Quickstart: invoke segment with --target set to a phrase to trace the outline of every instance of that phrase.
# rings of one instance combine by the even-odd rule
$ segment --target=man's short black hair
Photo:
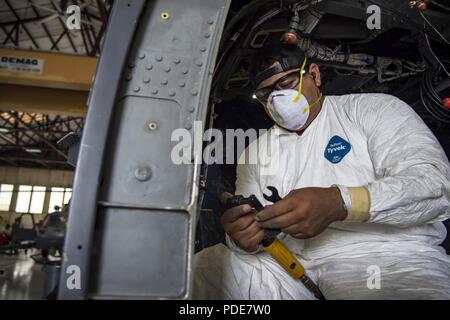
[[[259,83],[272,76],[275,74],[292,69],[301,68],[305,58],[305,54],[300,48],[295,45],[279,43],[280,44],[270,44],[265,46],[258,51],[253,58],[250,68],[250,80],[255,89]],[[272,67],[271,67],[276,61],[280,64]]]

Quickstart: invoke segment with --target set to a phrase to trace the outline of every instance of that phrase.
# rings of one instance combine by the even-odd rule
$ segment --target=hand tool
[[[278,192],[277,188],[276,188],[272,186],[268,186],[267,188],[270,192],[271,190],[271,195],[263,194],[263,197],[268,201],[275,203],[281,200],[282,199]]]
[[[298,260],[289,250],[276,236],[281,232],[279,229],[265,229],[263,239],[261,242],[266,252],[270,254],[283,268],[290,275],[295,279],[299,279],[304,284],[306,288],[312,292],[317,299],[322,300],[326,300],[324,296],[318,287],[305,273],[304,267],[302,265]],[[229,208],[245,204],[249,205],[258,212],[264,209],[264,207],[254,194],[247,198],[241,195],[237,195],[227,199],[226,206]],[[274,187],[270,186],[266,188],[271,191],[271,195],[263,195],[266,200],[275,203],[281,200],[278,190]]]

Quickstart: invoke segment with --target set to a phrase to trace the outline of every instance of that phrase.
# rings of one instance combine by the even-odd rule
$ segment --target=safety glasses
[[[273,84],[269,86],[263,88],[257,89],[254,93],[257,99],[262,102],[267,102],[268,99],[271,93],[276,90],[294,89],[299,85],[300,81],[300,72],[297,70],[286,75],[279,79]]]

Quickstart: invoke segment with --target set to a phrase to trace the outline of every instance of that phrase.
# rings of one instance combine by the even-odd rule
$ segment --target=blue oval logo
[[[333,136],[330,140],[325,149],[325,151],[324,155],[326,159],[330,161],[331,163],[336,164],[340,162],[350,151],[351,150],[351,146],[349,142],[338,136]]]

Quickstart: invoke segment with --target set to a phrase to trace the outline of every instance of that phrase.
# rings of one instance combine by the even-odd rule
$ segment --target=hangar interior
[[[85,121],[87,100],[111,6],[110,1],[67,1],[27,0],[23,1],[1,0],[0,5],[0,56],[4,59],[10,58],[9,62],[2,61],[0,73],[0,174],[1,191],[0,200],[0,229],[9,236],[1,242],[0,285],[0,299],[39,299],[43,298],[42,267],[46,262],[39,251],[48,244],[37,245],[36,234],[51,219],[50,214],[60,214],[67,209],[72,193],[74,166],[70,164],[68,148],[58,143],[69,134],[75,135],[81,132]],[[78,5],[81,13],[81,30],[71,30],[66,26],[67,15],[66,11],[69,5]],[[26,70],[27,65],[19,62],[38,61],[38,70]]]
[[[183,11],[183,3],[174,1],[163,2],[96,0],[0,0],[0,174],[0,299],[55,299],[64,246],[71,251],[69,241],[64,245],[68,215],[82,214],[70,209],[78,150],[85,127],[90,91],[97,92],[92,82],[100,59],[111,52],[104,52],[106,31],[116,30],[128,20],[137,20],[137,35],[132,39],[122,39],[126,60],[109,65],[131,84],[134,73],[147,69],[138,64],[151,58],[139,54],[138,44],[153,36],[157,39],[169,39],[169,35],[143,32],[161,15],[162,20],[176,21],[177,15],[203,20],[189,10]],[[449,157],[450,150],[450,68],[450,5],[444,0],[419,1],[358,1],[232,0],[222,31],[218,28],[205,38],[218,38],[215,50],[211,44],[204,48],[212,58],[204,58],[203,66],[215,60],[215,66],[209,74],[211,84],[204,86],[208,108],[204,110],[209,125],[222,131],[229,129],[269,128],[274,124],[253,96],[248,75],[251,56],[265,44],[279,41],[287,36],[297,37],[296,42],[321,69],[324,95],[374,92],[391,94],[406,102],[418,113],[437,137]],[[234,192],[235,165],[204,165],[200,170],[197,218],[189,220],[187,228],[195,230],[195,237],[181,238],[186,242],[191,241],[194,253],[224,240],[224,232],[219,221],[223,208],[218,195],[225,191]],[[101,286],[117,274],[104,268],[101,252],[108,236],[97,229],[109,226],[107,217],[96,221],[89,238],[93,251],[75,257],[103,276],[94,274],[83,297],[111,296],[128,297],[127,287],[122,292],[115,287]],[[98,183],[100,190],[99,203],[105,207],[111,206],[114,190],[106,188],[117,178],[104,172],[115,169],[118,164],[105,161],[102,178],[94,184],[83,185],[86,193],[94,193]],[[186,275],[170,290],[161,289],[164,284],[158,283],[146,297],[186,298]],[[381,6],[381,28],[368,29],[366,23],[369,5]],[[80,29],[70,30],[67,25],[67,9],[73,5],[78,6],[81,16]],[[193,52],[196,41],[180,50],[165,49],[170,56],[173,52],[196,61]],[[132,8],[137,7],[144,13],[124,14],[121,21],[118,8],[112,20],[114,6],[127,5]],[[183,251],[183,272],[188,273],[192,255],[189,245]],[[78,226],[88,220],[72,220],[69,240],[79,237]],[[121,137],[118,130],[109,136],[107,152],[118,152],[113,142]],[[138,218],[129,220],[129,229],[123,231],[123,238],[133,233],[132,226],[141,231]],[[85,141],[96,140],[93,128],[103,120],[98,119],[92,121]],[[115,129],[119,128],[125,106],[111,122]],[[120,250],[145,247],[145,243],[131,243]],[[192,1],[193,8],[206,8],[205,1]],[[168,30],[183,35],[188,32],[157,26],[155,30]],[[122,85],[121,91],[132,90],[137,94],[141,88]],[[173,17],[162,18],[161,11],[174,12]],[[154,95],[166,93],[162,82],[160,92],[153,87]],[[130,296],[143,294],[140,290],[131,290]],[[192,128],[181,119],[177,125]],[[83,159],[83,172],[90,165]],[[189,175],[180,185],[190,184]],[[449,251],[448,237],[443,246]],[[174,97],[177,92],[168,91],[167,95]],[[83,199],[82,188],[80,183],[79,198]],[[81,251],[87,246],[79,244],[77,248]],[[128,157],[121,152],[117,159]],[[220,15],[211,24],[220,21]]]

